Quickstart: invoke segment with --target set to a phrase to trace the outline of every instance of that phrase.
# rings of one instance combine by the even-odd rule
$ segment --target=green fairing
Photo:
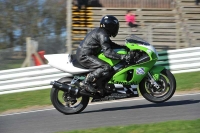
[[[159,79],[160,73],[164,68],[165,70],[165,67],[163,66],[153,66],[151,70],[150,71],[150,72],[154,79],[155,80],[157,81]]]
[[[134,65],[131,65],[123,69],[116,73],[115,74],[109,82],[110,83],[117,84],[121,84],[130,85],[134,84],[136,85],[140,83],[140,82],[146,75],[151,69],[153,67],[157,60],[157,57],[155,53],[151,51],[150,51],[145,47],[141,47],[143,46],[133,43],[127,43],[126,46],[131,50],[140,50],[145,52],[149,55],[150,59],[149,61]],[[100,59],[108,63],[112,66],[116,65],[121,60],[116,60],[110,59],[106,57],[105,57],[103,53],[102,53],[97,57]],[[124,49],[120,49],[120,50],[115,51],[120,54],[127,54],[127,53]],[[132,71],[132,75],[130,80],[128,81],[127,82],[128,72],[131,71]],[[157,69],[156,71],[151,72],[154,73],[156,73],[152,75],[157,79],[159,73],[157,73]],[[137,72],[142,69],[143,69],[142,73],[137,73]],[[154,70],[153,68],[152,70]]]
[[[120,83],[128,85],[136,84],[135,85],[139,84],[141,80],[145,77],[147,73],[155,63],[156,61],[157,60],[152,60],[144,63],[133,65],[123,69],[115,74],[112,79],[111,78],[112,83],[116,83],[116,84]],[[132,78],[128,81],[127,82],[128,71],[131,71],[129,70],[133,70],[133,74]],[[143,68],[144,72],[144,74],[137,74],[137,70],[140,68]]]

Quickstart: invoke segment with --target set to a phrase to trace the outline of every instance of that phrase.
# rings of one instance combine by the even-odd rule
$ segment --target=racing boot
[[[97,88],[96,90],[95,88],[92,84],[93,81],[94,83],[95,79],[94,75],[90,73],[91,74],[88,74],[86,78],[81,82],[80,83],[80,87],[87,91],[88,92],[92,93],[96,93],[97,92]]]

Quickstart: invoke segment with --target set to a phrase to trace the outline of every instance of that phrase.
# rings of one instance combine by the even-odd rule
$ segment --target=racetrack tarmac
[[[78,129],[83,129],[100,127],[109,126],[121,125],[136,124],[146,123],[159,122],[173,120],[183,120],[200,119],[200,93],[192,94],[176,95],[166,102],[165,103],[157,104],[152,103],[142,98],[126,99],[116,101],[112,102],[105,102],[90,104],[82,113],[73,115],[63,115],[53,108],[49,109],[26,112],[16,113],[14,114],[0,115],[0,132],[3,133],[52,133],[60,131],[64,131]]]

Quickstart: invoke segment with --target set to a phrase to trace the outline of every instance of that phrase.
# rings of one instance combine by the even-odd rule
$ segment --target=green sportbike
[[[120,54],[125,54],[129,53],[133,58],[128,62],[119,60],[115,60],[105,57],[103,53],[98,54],[98,58],[108,63],[113,68],[109,76],[102,77],[95,82],[94,85],[98,91],[97,93],[93,94],[87,92],[80,87],[79,84],[86,76],[91,70],[84,68],[76,62],[74,55],[66,54],[61,54],[45,55],[45,57],[48,61],[51,66],[60,70],[66,73],[66,76],[56,81],[52,81],[50,84],[52,85],[51,94],[51,99],[52,103],[57,110],[62,113],[67,115],[72,114],[79,113],[84,110],[87,106],[89,102],[97,102],[115,100],[119,99],[128,98],[139,97],[139,92],[147,100],[154,103],[160,103],[164,102],[168,100],[172,97],[175,92],[176,88],[176,81],[174,75],[168,70],[164,66],[155,65],[158,59],[158,55],[154,47],[147,42],[140,38],[134,35],[129,35],[125,40],[125,48],[121,49],[115,49],[116,52]]]

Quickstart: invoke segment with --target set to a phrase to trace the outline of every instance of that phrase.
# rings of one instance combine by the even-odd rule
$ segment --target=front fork
[[[151,85],[152,85],[157,89],[161,88],[160,87],[154,79],[150,73],[151,72],[148,72],[148,76],[150,80]]]
[[[148,76],[150,80],[151,85],[152,85],[157,89],[161,88],[159,87],[161,86],[157,84],[159,83],[155,82],[158,81],[160,76],[161,71],[166,68],[162,66],[153,66],[151,70],[150,71],[149,73],[148,71]]]

